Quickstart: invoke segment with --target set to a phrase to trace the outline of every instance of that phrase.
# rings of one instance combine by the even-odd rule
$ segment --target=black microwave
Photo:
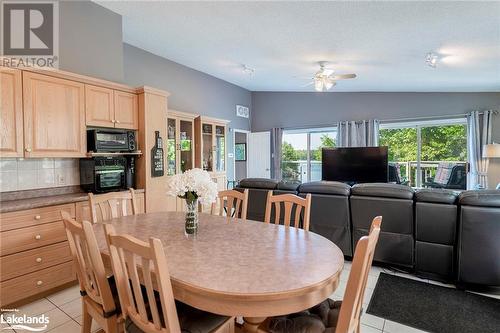
[[[136,132],[131,130],[109,129],[87,129],[87,150],[91,152],[132,152],[137,149],[136,138]]]

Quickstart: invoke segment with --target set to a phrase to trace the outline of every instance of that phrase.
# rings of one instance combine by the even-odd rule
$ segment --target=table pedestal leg
[[[244,333],[253,333],[258,332],[258,328],[261,323],[267,318],[264,317],[243,317],[243,319],[244,323],[242,328]]]

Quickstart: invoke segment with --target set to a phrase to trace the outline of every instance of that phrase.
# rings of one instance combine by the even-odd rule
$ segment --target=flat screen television
[[[338,148],[322,148],[322,180],[333,181],[337,181],[349,183],[361,183],[388,182],[388,146],[382,146],[380,147],[360,147]]]

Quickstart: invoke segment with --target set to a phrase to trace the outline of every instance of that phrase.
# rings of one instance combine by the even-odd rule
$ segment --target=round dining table
[[[184,232],[185,213],[181,212],[157,212],[115,218],[104,222],[113,224],[118,234],[128,234],[144,241],[154,237],[161,240],[165,251],[175,299],[202,310],[226,316],[243,316],[243,332],[256,332],[258,327],[267,317],[294,313],[314,306],[330,296],[338,285],[344,262],[343,252],[332,242],[320,235],[300,229],[255,221],[224,217],[200,213],[198,234],[194,236],[186,236]],[[102,225],[95,224],[94,229],[105,264],[110,270],[109,254]]]

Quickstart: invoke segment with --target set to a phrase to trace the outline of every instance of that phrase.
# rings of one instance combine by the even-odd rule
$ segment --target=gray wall
[[[122,28],[122,16],[89,1],[59,1],[60,18],[59,65],[60,69],[86,75],[119,82],[123,81],[123,51]]]
[[[375,118],[381,120],[386,120],[408,118],[431,117],[461,114],[474,110],[496,109],[500,111],[500,92],[488,93],[359,93],[304,93],[282,92],[252,92],[252,131],[265,131],[274,127],[291,128],[318,127],[331,125],[341,120],[358,120]],[[490,163],[489,174],[489,187],[494,187],[500,180],[500,159],[492,159]],[[500,144],[500,115],[495,115],[493,129],[493,141]]]
[[[235,180],[240,180],[246,178],[247,172],[247,162],[245,161],[235,161]],[[235,133],[235,143],[247,143],[247,137],[246,133],[236,132]],[[247,153],[248,155],[248,150]]]
[[[129,85],[136,86],[146,85],[166,90],[171,93],[168,102],[169,108],[181,111],[225,119],[231,121],[228,125],[230,129],[234,128],[248,130],[250,129],[249,119],[236,117],[236,104],[251,107],[251,93],[247,90],[216,78],[158,56],[130,45],[124,43],[124,82]],[[234,170],[234,158],[228,158],[227,169],[227,176],[229,180],[233,180]],[[232,132],[227,132],[228,153],[233,151]]]
[[[289,128],[300,127],[310,127],[331,125],[341,120],[358,120],[375,118],[381,120],[406,118],[429,117],[462,114],[475,109],[500,109],[500,93],[362,93],[304,93],[282,92],[253,92],[252,97],[252,131],[262,131],[277,127]]]

